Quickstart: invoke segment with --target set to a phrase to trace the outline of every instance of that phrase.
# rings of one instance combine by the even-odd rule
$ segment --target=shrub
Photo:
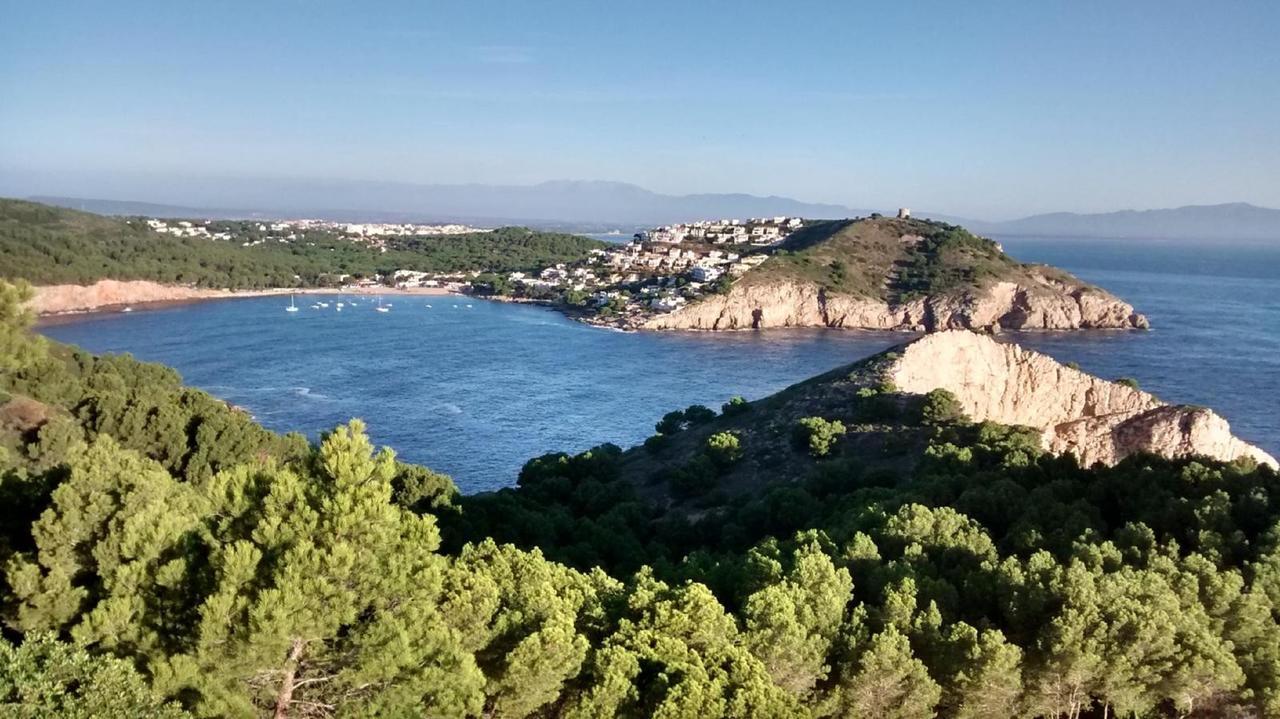
[[[669,436],[659,433],[646,438],[643,445],[646,450],[652,453],[658,453],[666,448],[669,440]]]
[[[750,410],[750,406],[745,398],[739,396],[735,396],[722,406],[722,414],[725,416],[737,416]]]
[[[686,426],[690,426],[704,424],[715,419],[717,415],[715,411],[703,405],[694,404],[684,410],[684,419]]]
[[[655,430],[662,435],[672,435],[684,429],[685,423],[684,411],[677,410],[666,413],[659,422],[655,424]]]
[[[819,464],[806,483],[808,491],[814,496],[820,498],[849,492],[856,487],[856,483],[863,474],[863,468],[861,462],[852,458],[840,458]]]
[[[1122,377],[1115,380],[1115,383],[1137,390],[1139,389],[1139,385],[1136,379],[1128,377]]]
[[[886,390],[882,388],[862,388],[857,391],[857,412],[859,421],[872,422],[891,421],[897,419],[899,414],[898,402],[891,388]]]
[[[711,459],[706,454],[698,454],[686,464],[673,470],[668,478],[672,492],[675,496],[683,498],[691,498],[706,494],[715,488],[718,473]]]
[[[806,449],[814,458],[827,456],[835,442],[839,437],[846,434],[846,428],[840,420],[829,421],[819,417],[807,417],[799,420],[795,429],[794,437],[797,445],[801,448]]]
[[[714,434],[707,439],[705,450],[707,455],[714,465],[722,471],[740,460],[744,453],[739,436],[732,432],[725,431]]]
[[[703,405],[694,404],[683,410],[677,410],[666,413],[654,427],[659,434],[671,435],[684,430],[690,426],[704,424],[715,419],[717,415],[714,411]]]
[[[921,418],[924,423],[932,425],[949,424],[964,421],[967,417],[957,397],[950,391],[939,388],[926,393],[921,410]]]

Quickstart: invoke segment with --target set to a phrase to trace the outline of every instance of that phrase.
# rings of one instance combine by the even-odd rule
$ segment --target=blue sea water
[[[664,412],[695,402],[717,407],[734,393],[757,399],[810,376],[910,339],[901,334],[822,330],[780,330],[739,333],[621,333],[584,326],[544,308],[449,297],[394,297],[390,313],[376,313],[367,299],[343,311],[310,309],[307,297],[299,313],[285,313],[283,298],[240,299],[57,320],[40,326],[46,335],[99,352],[126,352],[178,368],[186,381],[249,410],[268,428],[315,435],[354,416],[365,418],[375,441],[395,448],[402,458],[451,474],[465,492],[485,491],[512,484],[523,461],[547,451],[577,451],[604,441],[626,446],[641,442]],[[1165,243],[1126,244],[1072,239],[999,238],[1016,258],[1059,265],[1126,298],[1149,316],[1155,329],[1144,333],[1103,332],[1017,335],[1016,340],[1105,377],[1131,377],[1166,400],[1210,405],[1226,416],[1240,435],[1280,455],[1280,247],[1246,246],[1227,248]]]

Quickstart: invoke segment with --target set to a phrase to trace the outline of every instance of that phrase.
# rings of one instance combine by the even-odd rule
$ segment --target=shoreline
[[[207,289],[182,286],[165,285],[148,281],[124,281],[102,280],[91,285],[50,285],[33,287],[34,295],[28,306],[41,321],[62,317],[71,317],[92,314],[154,309],[206,301],[294,295],[355,295],[362,296],[395,295],[443,296],[464,294],[447,288],[352,287],[340,288],[272,288],[252,290]]]
[[[393,287],[346,287],[272,288],[249,290],[208,289],[185,286],[166,285],[149,281],[100,280],[92,285],[50,285],[34,287],[35,295],[28,305],[36,314],[38,324],[56,324],[61,318],[69,321],[89,315],[152,310],[208,301],[295,295],[304,296],[462,296],[502,303],[533,305],[555,312],[575,322],[599,329],[623,332],[687,332],[703,334],[752,332],[767,329],[821,329],[849,331],[887,332],[906,335],[917,334],[921,330],[905,326],[886,328],[798,324],[767,327],[646,327],[652,317],[618,316],[603,318],[583,309],[551,300],[497,295],[474,295],[442,287],[397,288]],[[1069,329],[1027,328],[1001,330],[989,334],[1067,334],[1084,331],[1132,331],[1127,328],[1112,327],[1082,328]]]

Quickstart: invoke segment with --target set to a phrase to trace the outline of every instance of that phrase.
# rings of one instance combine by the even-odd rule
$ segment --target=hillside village
[[[725,291],[732,280],[765,261],[777,246],[806,224],[802,217],[783,217],[707,220],[666,225],[635,233],[629,242],[591,250],[580,260],[555,264],[537,270],[500,273],[479,271],[445,273],[400,269],[369,277],[338,276],[334,279],[350,287],[434,288],[510,301],[556,304],[569,309],[579,319],[594,324],[631,328],[654,314],[674,311],[706,295]],[[321,237],[363,243],[386,253],[391,239],[421,236],[441,236],[490,231],[457,224],[428,225],[412,224],[344,223],[305,219],[269,221],[169,220],[140,217],[129,222],[141,222],[154,231],[178,237],[207,238],[252,247],[268,243],[312,244]]]
[[[491,231],[462,224],[362,223],[348,223],[309,219],[270,221],[175,220],[149,218],[144,221],[145,225],[154,231],[179,237],[201,237],[218,240],[239,241],[242,246],[254,246],[270,242],[289,243],[306,240],[309,232],[322,232],[344,240],[364,242],[385,251],[384,237],[436,236],[486,232]]]
[[[805,223],[798,217],[765,218],[712,220],[663,226],[635,234],[630,242],[606,249],[594,249],[580,262],[558,264],[535,273],[513,272],[501,277],[479,275],[472,280],[471,291],[515,300],[557,302],[577,309],[574,314],[585,322],[625,328],[636,326],[642,319],[653,314],[673,311],[708,294],[726,291],[729,281],[765,261],[775,247]]]

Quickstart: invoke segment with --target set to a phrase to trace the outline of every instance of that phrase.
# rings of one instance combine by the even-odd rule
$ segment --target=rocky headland
[[[1123,381],[1100,378],[982,332],[951,330],[929,334],[858,362],[835,369],[758,400],[729,407],[718,416],[700,412],[686,427],[626,452],[624,473],[641,494],[678,506],[683,493],[660,479],[685,476],[715,435],[734,435],[742,454],[715,484],[731,496],[763,492],[778,484],[803,483],[824,472],[840,475],[850,465],[861,471],[908,478],[938,442],[971,442],[990,428],[993,437],[1015,432],[1037,451],[1074,456],[1081,466],[1112,466],[1133,455],[1150,454],[1177,461],[1199,457],[1226,462],[1241,461],[1280,469],[1274,456],[1234,436],[1227,421],[1209,408],[1168,403]],[[804,423],[817,421],[833,428],[830,451],[816,458],[797,445],[795,436]],[[938,419],[938,406],[945,408],[945,418]]]
[[[785,327],[821,327],[932,332],[950,329],[1025,330],[1146,329],[1149,322],[1128,303],[1057,268],[1019,262],[1005,254],[999,244],[950,225],[921,220],[874,218],[812,224],[791,236],[769,259],[733,282],[725,292],[705,296],[671,312],[646,317],[636,325],[644,329],[728,330]]]
[[[984,287],[902,301],[882,300],[829,292],[817,284],[798,281],[735,285],[727,294],[711,296],[669,313],[650,317],[641,325],[641,329],[726,330],[786,327],[820,327],[931,332],[949,329],[1024,330],[1148,329],[1148,320],[1127,303],[1098,288],[1037,275],[1023,282],[999,281]]]
[[[1053,453],[1073,453],[1085,466],[1095,463],[1112,464],[1141,451],[1172,458],[1202,455],[1227,462],[1245,458],[1276,468],[1278,461],[1264,451],[1233,436],[1227,421],[1209,408],[1187,405],[1172,405],[1127,384],[1098,378],[1060,363],[1045,355],[963,330],[931,334],[905,346],[883,372],[899,391],[920,394],[943,388],[954,394],[970,419],[1033,427],[1041,431],[1044,447]]]

